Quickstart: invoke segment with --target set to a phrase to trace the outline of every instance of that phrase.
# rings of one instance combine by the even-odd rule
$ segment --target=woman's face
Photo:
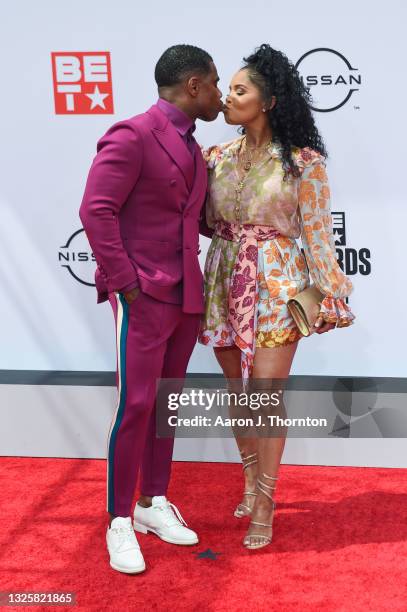
[[[259,90],[250,80],[247,69],[242,69],[235,74],[230,84],[229,90],[223,110],[226,123],[234,125],[245,125],[250,123],[263,113],[264,103]]]

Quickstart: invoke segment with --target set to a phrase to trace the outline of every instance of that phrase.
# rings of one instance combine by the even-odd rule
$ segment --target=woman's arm
[[[205,237],[212,238],[214,231],[213,226],[214,228],[214,223],[210,220],[209,209],[209,192],[207,192],[205,201],[202,207],[200,216],[199,227],[199,233]]]
[[[199,229],[199,233],[211,239],[214,233],[215,222],[213,218],[211,203],[210,199],[209,184],[205,200],[201,210]],[[216,158],[219,152],[219,147],[215,145],[205,149],[201,148],[202,155],[209,175],[214,166]]]
[[[330,191],[324,162],[322,156],[320,156],[304,167],[300,181],[298,194],[302,242],[306,259],[313,281],[317,287],[325,296],[322,302],[319,319],[328,323],[333,323],[338,327],[345,327],[351,325],[355,317],[344,300],[353,290],[353,284],[342,271],[337,261],[333,231],[330,204]]]

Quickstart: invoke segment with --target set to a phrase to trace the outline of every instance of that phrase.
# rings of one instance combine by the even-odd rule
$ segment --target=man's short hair
[[[155,79],[158,87],[169,87],[178,84],[191,74],[201,74],[205,75],[210,74],[212,58],[207,52],[195,46],[184,44],[179,44],[168,48],[162,55],[158,61],[155,68]]]

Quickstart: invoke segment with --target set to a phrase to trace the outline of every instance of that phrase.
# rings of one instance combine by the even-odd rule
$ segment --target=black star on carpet
[[[217,560],[217,556],[223,553],[216,553],[211,550],[209,548],[204,551],[199,553],[195,553],[199,559],[206,558],[206,559]]]

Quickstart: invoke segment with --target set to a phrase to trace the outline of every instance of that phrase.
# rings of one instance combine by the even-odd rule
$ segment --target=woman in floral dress
[[[212,346],[231,390],[248,389],[251,382],[287,379],[301,335],[287,308],[287,300],[310,285],[311,280],[324,295],[315,329],[319,333],[350,325],[355,317],[344,300],[354,288],[337,263],[330,209],[330,194],[325,166],[326,150],[310,110],[310,96],[295,68],[284,54],[262,44],[253,54],[244,60],[245,64],[232,79],[224,110],[226,123],[242,126],[244,135],[226,144],[213,146],[204,152],[209,174],[209,192],[206,215],[207,224],[214,232],[205,265],[206,309],[199,337],[201,343]],[[242,457],[245,481],[244,498],[235,511],[235,517],[250,515],[252,519],[243,543],[248,549],[261,548],[271,542],[275,504],[273,497],[286,437],[286,428],[282,436],[235,437]],[[305,259],[296,241],[301,236]]]

